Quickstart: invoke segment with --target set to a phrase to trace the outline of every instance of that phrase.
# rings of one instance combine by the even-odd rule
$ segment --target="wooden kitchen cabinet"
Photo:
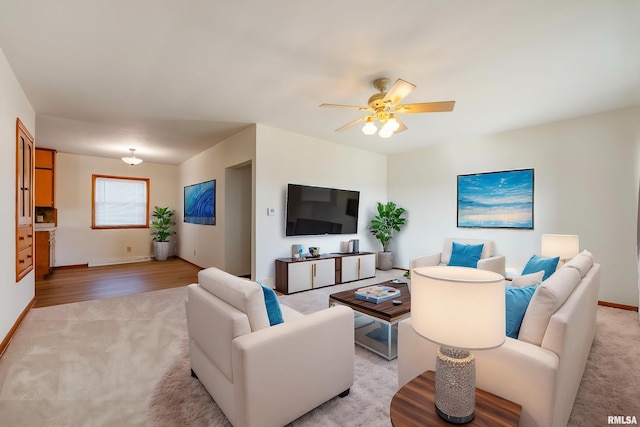
[[[55,207],[55,162],[56,150],[37,148],[35,150],[35,207]]]
[[[47,276],[53,272],[55,248],[55,230],[48,230],[46,231],[36,231],[36,259],[35,272],[36,280],[41,280],[47,278]]]

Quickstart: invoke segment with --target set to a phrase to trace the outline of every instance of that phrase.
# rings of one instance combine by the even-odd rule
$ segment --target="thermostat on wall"
[[[268,208],[267,211],[267,215],[270,216],[275,216],[275,208]]]

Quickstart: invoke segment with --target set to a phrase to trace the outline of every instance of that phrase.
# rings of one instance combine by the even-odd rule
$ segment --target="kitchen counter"
[[[49,231],[57,229],[55,223],[35,223],[35,230],[38,231]]]

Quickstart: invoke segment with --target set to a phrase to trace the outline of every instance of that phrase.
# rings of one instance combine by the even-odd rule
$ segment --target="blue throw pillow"
[[[506,309],[506,336],[517,339],[519,332],[526,310],[538,284],[534,285],[522,287],[515,287],[508,285],[505,286]]]
[[[452,242],[452,252],[448,266],[456,266],[477,268],[477,263],[480,259],[484,244],[471,245]]]
[[[529,259],[522,272],[522,275],[534,273],[541,271],[545,272],[542,280],[544,281],[556,271],[557,265],[559,261],[559,257],[547,258],[534,255]]]
[[[266,307],[269,320],[271,326],[279,324],[284,322],[283,317],[278,298],[273,289],[270,288],[261,283],[258,282],[262,288]]]

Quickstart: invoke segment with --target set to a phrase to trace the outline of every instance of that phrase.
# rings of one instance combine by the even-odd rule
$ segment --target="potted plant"
[[[155,206],[152,216],[157,219],[152,221],[152,227],[156,229],[150,233],[154,236],[154,256],[156,260],[166,260],[169,254],[171,242],[169,241],[169,237],[176,233],[170,228],[176,223],[171,220],[176,211],[171,210],[167,207],[161,207]]]
[[[400,231],[402,226],[406,224],[406,219],[401,217],[405,213],[405,209],[397,206],[392,201],[385,204],[378,202],[377,207],[378,214],[371,220],[370,232],[379,240],[383,247],[383,251],[378,253],[378,268],[382,270],[391,270],[393,267],[393,253],[388,250],[389,244],[392,238],[392,233]]]

